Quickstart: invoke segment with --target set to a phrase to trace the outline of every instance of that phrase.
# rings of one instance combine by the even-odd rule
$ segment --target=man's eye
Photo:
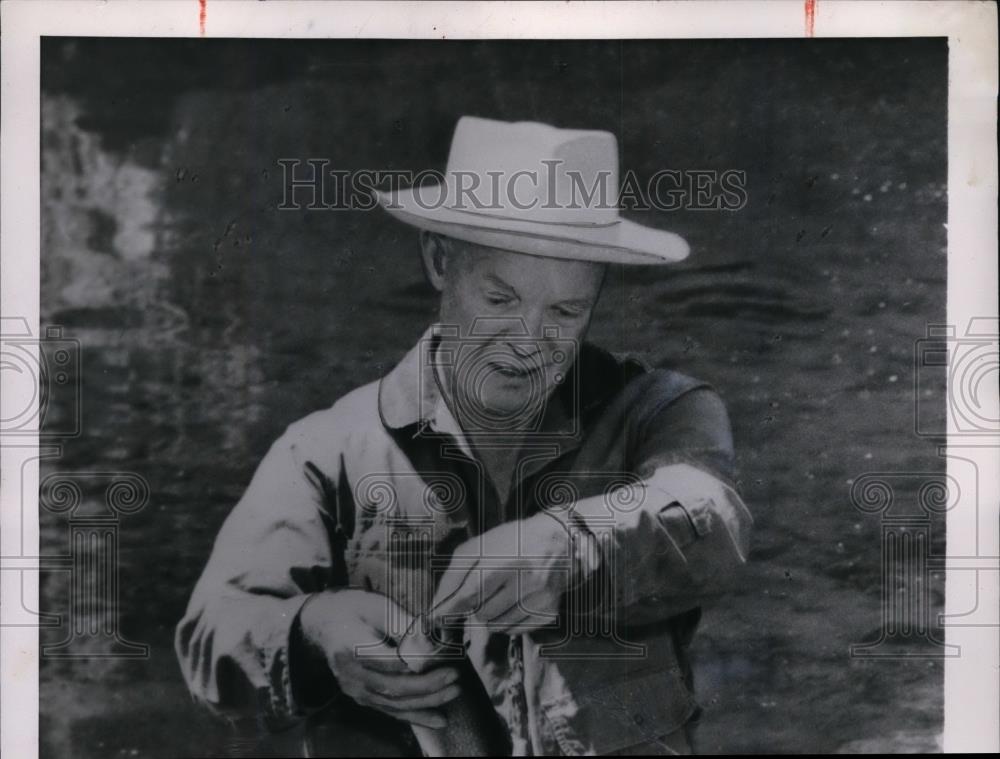
[[[513,302],[511,297],[498,294],[487,294],[487,300],[490,304],[495,305],[505,305]]]
[[[557,307],[556,312],[564,318],[571,319],[579,318],[582,314],[582,310],[563,307]]]

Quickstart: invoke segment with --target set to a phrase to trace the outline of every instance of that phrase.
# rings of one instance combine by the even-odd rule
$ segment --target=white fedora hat
[[[537,122],[504,122],[463,115],[456,125],[445,175],[432,184],[424,183],[392,192],[375,191],[377,201],[386,211],[407,224],[477,244],[540,256],[621,264],[660,264],[678,262],[689,254],[687,241],[674,233],[648,227],[620,218],[617,202],[619,190],[617,141],[613,134],[603,131],[561,129]]]

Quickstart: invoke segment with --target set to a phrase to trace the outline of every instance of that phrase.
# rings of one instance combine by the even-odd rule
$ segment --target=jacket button
[[[644,717],[640,714],[636,714],[633,718],[634,721],[637,726],[642,726],[644,722]]]

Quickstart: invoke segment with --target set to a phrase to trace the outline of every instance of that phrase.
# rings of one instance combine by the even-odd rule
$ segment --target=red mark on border
[[[816,10],[817,0],[805,0],[804,10],[805,10],[805,35],[810,38],[814,36],[814,31]]]
[[[207,12],[207,0],[199,0],[199,28],[201,37],[205,36],[205,28]]]

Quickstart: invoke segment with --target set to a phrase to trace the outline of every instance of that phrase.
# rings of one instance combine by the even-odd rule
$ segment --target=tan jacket
[[[310,594],[347,585],[382,593],[411,609],[427,589],[415,589],[392,546],[402,536],[410,566],[439,566],[458,542],[500,520],[527,515],[553,503],[572,504],[587,526],[604,541],[602,568],[587,582],[586,604],[568,604],[558,628],[510,638],[493,633],[472,633],[468,653],[498,713],[510,730],[515,755],[608,754],[646,745],[675,747],[680,730],[698,713],[685,652],[704,602],[722,591],[746,559],[751,516],[732,486],[733,450],[728,420],[722,401],[709,386],[670,370],[650,370],[585,345],[573,371],[550,401],[540,428],[529,438],[508,503],[499,503],[430,378],[426,336],[388,376],[291,425],[266,454],[244,495],[226,521],[176,634],[177,655],[193,696],[218,712],[257,715],[278,728],[309,716],[314,734],[328,734],[339,718],[356,727],[371,717],[371,733],[389,729],[385,718],[358,716],[360,707],[345,703],[323,662],[298,662],[297,613]]]

